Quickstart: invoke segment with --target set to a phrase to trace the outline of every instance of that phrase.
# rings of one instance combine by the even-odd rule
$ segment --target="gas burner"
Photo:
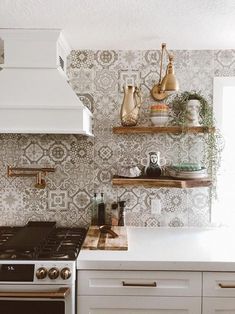
[[[1,237],[10,237],[14,236],[15,233],[5,232],[4,231],[1,235]]]
[[[76,246],[76,242],[72,242],[69,240],[65,240],[61,242],[61,245],[64,246]]]
[[[70,252],[63,253],[65,252],[58,253],[60,252],[53,253],[51,257],[54,259],[75,259],[77,255],[76,252],[72,251]]]
[[[8,241],[9,238],[1,238],[0,241],[0,245],[2,243],[3,245],[4,242]]]
[[[13,250],[11,251],[0,252],[0,259],[15,259],[20,260],[18,259],[25,260],[32,259],[34,258],[34,254],[33,256],[32,252],[17,252]]]
[[[8,253],[0,253],[0,258],[1,260],[8,259],[12,259],[12,254]]]
[[[60,259],[68,259],[71,257],[67,254],[63,253],[54,253],[50,256],[53,258]]]

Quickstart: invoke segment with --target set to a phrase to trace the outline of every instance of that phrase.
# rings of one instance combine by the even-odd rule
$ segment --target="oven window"
[[[1,300],[0,303],[0,313],[9,314],[65,314],[65,305],[64,301],[42,301],[44,300],[39,301],[25,300],[20,301],[12,300]]]

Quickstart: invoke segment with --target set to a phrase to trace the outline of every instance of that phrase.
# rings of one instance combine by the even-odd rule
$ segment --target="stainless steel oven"
[[[29,262],[19,261],[13,262],[5,261],[0,261],[0,314],[75,314],[75,273],[75,262],[64,262],[60,261],[52,262]]]

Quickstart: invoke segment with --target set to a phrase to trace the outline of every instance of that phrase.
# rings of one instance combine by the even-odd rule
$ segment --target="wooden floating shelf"
[[[126,178],[114,176],[112,180],[112,184],[115,186],[135,186],[156,187],[177,188],[189,188],[204,187],[208,187],[212,185],[212,181],[211,180],[206,178],[204,179],[177,179],[170,177],[148,178],[144,177],[132,178]]]
[[[196,127],[192,127],[172,126],[161,127],[151,126],[142,126],[128,127],[116,126],[118,127],[113,127],[113,133],[118,134],[130,134],[151,133],[173,133],[177,134],[184,133],[211,133],[215,131],[215,128],[213,127],[210,128],[201,126]]]

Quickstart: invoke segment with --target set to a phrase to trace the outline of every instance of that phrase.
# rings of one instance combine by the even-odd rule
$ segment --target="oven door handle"
[[[59,288],[58,290],[54,291],[9,291],[0,291],[0,298],[27,298],[46,299],[64,299],[69,295],[70,291],[70,289],[68,288]]]

